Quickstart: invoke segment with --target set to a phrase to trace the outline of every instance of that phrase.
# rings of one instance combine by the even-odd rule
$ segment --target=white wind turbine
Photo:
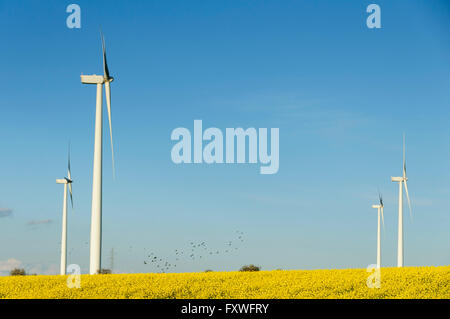
[[[63,210],[62,227],[61,251],[60,271],[60,275],[66,275],[67,247],[67,188],[69,188],[70,197],[72,209],[73,209],[72,186],[73,181],[71,177],[70,160],[70,149],[69,147],[68,162],[68,176],[62,179],[56,179],[56,183],[60,184],[64,184]]]
[[[399,205],[398,228],[398,244],[397,267],[403,267],[404,260],[403,229],[403,185],[404,185],[408,203],[411,218],[412,217],[412,213],[410,199],[408,191],[407,182],[408,179],[406,175],[406,169],[405,146],[405,135],[403,135],[403,175],[400,177],[391,177],[391,182],[399,182]]]
[[[377,268],[381,268],[381,219],[384,227],[384,211],[383,213],[384,207],[383,200],[381,194],[379,194],[379,204],[377,205],[372,205],[372,208],[376,208],[378,211],[378,222],[377,243]]]
[[[90,274],[95,274],[99,272],[101,268],[101,250],[102,228],[102,109],[102,93],[103,83],[105,86],[105,91],[107,106],[111,143],[112,155],[113,177],[114,175],[114,155],[111,118],[111,91],[110,84],[114,79],[109,73],[106,56],[105,44],[103,36],[101,34],[103,57],[103,65],[104,75],[81,75],[81,82],[84,84],[97,84],[96,107],[95,130],[94,163],[93,172],[92,206],[91,211],[90,255]]]

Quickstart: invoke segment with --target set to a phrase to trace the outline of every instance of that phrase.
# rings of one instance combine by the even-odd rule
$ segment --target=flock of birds
[[[176,270],[177,263],[188,260],[190,261],[199,260],[204,260],[209,257],[227,254],[237,251],[244,241],[244,232],[237,230],[233,239],[233,240],[225,242],[223,247],[220,250],[209,246],[206,241],[196,242],[191,241],[187,247],[174,250],[172,256],[165,257],[157,255],[153,252],[146,252],[146,257],[143,262],[144,265],[151,266],[155,272],[163,273]]]
[[[244,242],[244,232],[237,230],[232,240],[226,241],[220,249],[211,246],[205,241],[197,242],[191,241],[187,246],[173,250],[173,253],[169,256],[158,255],[154,252],[148,252],[144,247],[145,257],[142,264],[152,267],[152,271],[155,272],[164,273],[177,270],[177,264],[188,261],[202,260],[206,260],[210,257],[218,256],[228,254],[230,254],[239,250]],[[71,258],[72,254],[77,252],[83,249],[76,249],[72,247],[68,252],[68,257]],[[133,246],[129,246],[128,249],[129,253],[133,251]],[[84,246],[86,247],[90,244],[84,241]]]

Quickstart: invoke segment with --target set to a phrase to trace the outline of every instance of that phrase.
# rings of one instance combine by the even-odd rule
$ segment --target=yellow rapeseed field
[[[67,288],[67,276],[30,276],[0,277],[0,298],[234,298],[280,298],[284,299],[297,298],[450,298],[450,266],[437,267],[381,268],[381,288],[368,288],[366,282],[370,274],[364,269],[293,271],[223,272],[156,274],[81,275],[81,288]]]

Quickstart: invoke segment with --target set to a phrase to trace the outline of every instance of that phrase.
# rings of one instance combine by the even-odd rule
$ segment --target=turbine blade
[[[404,183],[406,194],[407,199],[409,208],[410,216],[411,220],[412,218],[412,212],[410,199],[408,191],[407,183],[405,179]]]
[[[67,182],[69,187],[69,191],[71,203],[72,210],[73,209],[73,205],[72,188],[72,182],[71,171],[70,154],[70,143],[69,141],[68,152],[68,173]]]
[[[105,89],[107,105],[108,117],[109,121],[110,135],[111,144],[112,156],[112,164],[113,174],[113,178],[115,178],[115,171],[114,152],[113,142],[112,129],[111,110],[111,93],[110,82],[106,81],[108,82],[105,82]]]
[[[71,180],[71,172],[70,157],[70,143],[69,141],[68,156],[68,179]]]
[[[406,178],[406,162],[404,162],[403,167],[403,177]]]
[[[72,183],[70,182],[68,186],[69,186],[69,191],[71,203],[72,210],[73,208],[73,203],[72,188]]]
[[[383,199],[381,193],[380,195],[380,204],[383,208],[384,206]]]
[[[406,164],[405,147],[406,147],[405,144],[405,133],[403,133],[403,176],[405,179],[406,175]]]
[[[381,210],[381,214],[383,227],[383,231],[385,229],[384,216],[384,208],[382,205]]]
[[[109,71],[107,63],[106,52],[106,48],[104,38],[102,33],[100,30],[101,35],[102,45],[103,57],[103,61],[104,75],[106,79],[108,79],[110,78]]]

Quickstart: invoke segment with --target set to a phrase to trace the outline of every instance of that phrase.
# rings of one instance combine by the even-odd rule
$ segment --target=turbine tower
[[[69,185],[69,190],[72,209],[73,209],[72,186],[71,172],[70,165],[70,149],[69,147],[68,162],[68,174],[66,178],[60,179],[56,179],[56,183],[60,184],[64,184],[63,210],[62,227],[61,251],[60,271],[60,275],[66,275],[67,247],[67,189]]]
[[[412,214],[410,199],[408,191],[407,182],[408,179],[406,173],[406,169],[405,146],[405,135],[403,135],[403,175],[400,177],[391,177],[391,182],[399,182],[399,203],[398,226],[398,248],[397,263],[397,267],[403,267],[404,260],[403,229],[403,186],[404,184],[407,199],[410,213],[410,217]]]
[[[379,204],[377,205],[372,205],[372,208],[374,208],[378,210],[378,223],[377,242],[377,268],[381,268],[381,219],[383,223],[383,228],[384,226],[384,214],[383,209],[384,211],[384,206],[382,198],[382,197],[379,193]]]
[[[93,174],[92,204],[91,213],[90,253],[90,274],[97,274],[101,269],[101,250],[102,228],[102,109],[102,103],[103,85],[105,85],[105,91],[107,106],[112,154],[113,177],[114,175],[114,154],[112,133],[111,112],[111,92],[110,83],[115,79],[110,76],[106,56],[106,50],[103,35],[101,34],[103,57],[103,75],[81,75],[81,82],[84,84],[96,84],[97,89],[96,100],[95,135],[94,157]]]

